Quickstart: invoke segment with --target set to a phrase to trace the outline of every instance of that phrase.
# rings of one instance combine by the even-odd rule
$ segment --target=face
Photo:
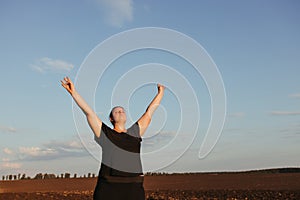
[[[110,119],[114,121],[114,123],[125,123],[126,121],[126,115],[125,110],[121,107],[115,107],[112,111],[112,113],[113,119]]]

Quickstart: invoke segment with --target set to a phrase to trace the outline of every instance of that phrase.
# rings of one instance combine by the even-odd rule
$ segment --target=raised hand
[[[165,86],[161,85],[162,84],[158,84],[157,83],[158,93],[160,92],[164,92]]]
[[[75,89],[73,82],[71,81],[69,77],[65,77],[62,81],[61,79],[61,85],[72,95],[74,93]]]

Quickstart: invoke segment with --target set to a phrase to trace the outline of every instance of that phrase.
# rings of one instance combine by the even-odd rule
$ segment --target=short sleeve
[[[101,146],[102,146],[104,141],[103,142],[104,138],[104,134],[108,132],[108,129],[110,129],[106,124],[102,122],[102,124],[100,132],[100,136],[98,138],[95,134],[94,136],[94,140]]]
[[[142,140],[142,139],[140,135],[140,129],[137,121],[136,123],[135,123],[129,128],[127,132],[128,132],[128,134],[139,139],[141,142]]]

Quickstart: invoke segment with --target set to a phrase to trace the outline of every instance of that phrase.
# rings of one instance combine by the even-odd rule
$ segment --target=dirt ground
[[[228,200],[239,199],[300,199],[300,173],[248,173],[230,174],[203,174],[181,175],[171,175],[145,176],[144,185],[147,199],[193,199],[212,200],[224,199]],[[91,199],[96,182],[96,178],[79,178],[75,179],[71,178],[69,179],[28,180],[4,181],[0,181],[0,199],[10,200],[11,199],[41,199],[45,200],[52,199]]]

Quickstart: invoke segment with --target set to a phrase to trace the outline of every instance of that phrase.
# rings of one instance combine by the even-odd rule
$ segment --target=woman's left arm
[[[161,101],[163,97],[165,88],[163,85],[159,84],[157,84],[157,87],[158,91],[156,95],[147,108],[145,112],[138,121],[138,123],[140,130],[140,136],[142,136],[144,134],[150,123],[154,112],[160,104]]]

